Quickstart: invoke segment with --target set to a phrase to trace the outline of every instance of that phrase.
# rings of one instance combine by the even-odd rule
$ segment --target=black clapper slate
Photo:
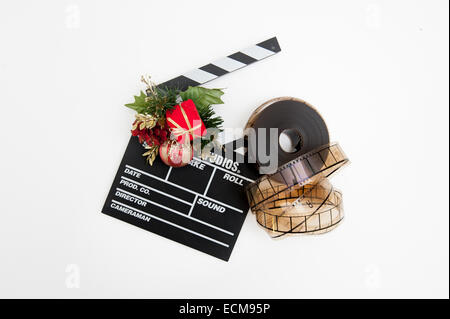
[[[194,158],[187,166],[180,168],[172,168],[163,164],[159,156],[151,167],[142,155],[145,150],[135,137],[131,137],[101,213],[108,215],[224,260],[228,261],[249,208],[244,192],[244,187],[258,176],[253,165],[233,161],[233,154],[224,154],[213,157],[209,160]],[[272,38],[166,82],[160,85],[186,89],[189,85],[193,86],[205,83],[215,78],[277,53],[280,49],[276,38]]]

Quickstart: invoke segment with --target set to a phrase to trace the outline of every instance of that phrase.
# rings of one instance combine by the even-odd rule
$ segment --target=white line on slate
[[[172,166],[170,166],[166,176],[165,179],[165,181],[168,181],[168,179],[172,170]]]
[[[232,236],[235,234],[231,232],[216,226],[203,221],[193,217],[187,215],[176,210],[160,204],[132,193],[127,191],[120,188],[115,188],[119,191],[137,198],[150,203],[151,204],[159,207],[169,211],[186,218],[190,219],[207,226],[222,232]]]
[[[214,176],[216,171],[216,167],[214,167],[213,172],[212,172],[209,180],[204,192],[203,196],[207,196],[206,195],[208,191],[212,180]]]
[[[191,216],[192,212],[197,200],[198,196],[199,195],[196,195],[193,203],[189,211],[188,216]]]
[[[186,191],[195,195],[197,195],[204,198],[217,203],[230,209],[236,211],[240,213],[243,213],[243,211],[232,206],[224,203],[218,200],[208,197],[186,188],[177,184],[173,183],[169,181],[165,181],[165,180],[159,177],[146,172],[129,165],[125,165],[126,167],[145,175],[150,177],[156,179],[173,186]]]
[[[163,219],[159,217],[153,215],[142,211],[133,207],[127,205],[118,201],[114,200],[111,201],[122,206],[123,206],[140,213],[167,224],[198,236],[226,247],[229,247],[229,245],[225,243],[221,242],[217,240],[204,235],[179,225]]]
[[[122,176],[121,177],[121,178],[128,181],[136,184],[146,188],[152,191],[156,192],[173,199],[181,202],[187,205],[192,206],[194,205],[192,203],[181,199],[162,191],[156,189],[144,184],[129,178]]]

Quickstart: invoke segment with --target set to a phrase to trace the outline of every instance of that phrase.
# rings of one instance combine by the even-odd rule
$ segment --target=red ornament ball
[[[184,144],[179,143],[174,141],[166,141],[159,147],[159,152],[161,160],[167,165],[174,167],[182,167],[188,164],[192,160],[193,156],[193,148],[190,143]]]

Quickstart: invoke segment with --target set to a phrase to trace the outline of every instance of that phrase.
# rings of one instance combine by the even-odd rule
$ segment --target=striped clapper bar
[[[228,260],[244,221],[249,207],[244,192],[244,187],[257,178],[254,168],[245,163],[236,163],[231,159],[218,156],[212,162],[195,157],[188,166],[180,168],[172,168],[164,164],[157,158],[151,167],[142,155],[144,150],[135,137],[131,137],[102,210],[103,213],[193,248],[224,260]],[[276,38],[272,38],[175,78],[159,85],[163,87],[175,87],[181,89],[202,84],[281,51]]]
[[[221,76],[242,68],[250,64],[273,55],[281,51],[280,47],[276,38],[274,37],[218,60],[193,70],[161,84],[158,86],[165,87],[170,87],[179,88],[183,90],[191,86],[196,86],[204,84]]]

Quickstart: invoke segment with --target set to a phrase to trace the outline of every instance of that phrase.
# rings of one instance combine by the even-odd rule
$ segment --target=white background
[[[150,297],[154,298],[249,297],[297,298],[338,297],[449,297],[448,139],[449,125],[448,1],[423,1],[120,1],[56,1],[2,1],[0,5],[0,177],[0,297]],[[278,37],[282,50],[280,54],[209,83],[207,87],[226,87],[225,104],[216,108],[228,127],[242,127],[254,108],[270,98],[287,95],[302,98],[315,106],[327,121],[332,139],[339,142],[353,163],[333,178],[333,184],[344,192],[346,222],[331,233],[320,236],[306,236],[273,241],[257,225],[253,215],[248,215],[230,260],[225,262],[99,213],[128,142],[133,111],[124,107],[141,87],[139,80],[140,74],[151,74],[158,83],[273,36]]]

